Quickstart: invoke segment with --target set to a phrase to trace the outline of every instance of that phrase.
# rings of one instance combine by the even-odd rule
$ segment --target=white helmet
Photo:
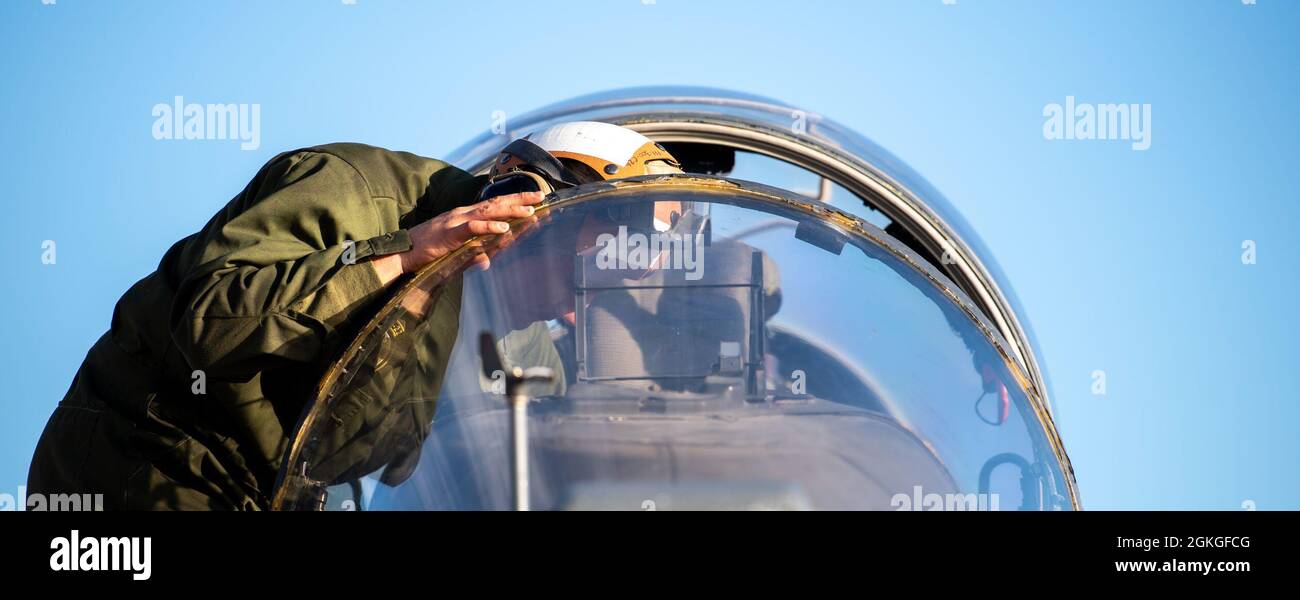
[[[590,121],[578,121],[555,125],[529,135],[525,138],[573,168],[575,162],[590,168],[600,179],[613,179],[660,173],[681,173],[679,162],[663,146],[630,129],[606,123]]]
[[[489,174],[494,178],[515,171],[534,170],[557,183],[581,183],[651,174],[681,172],[679,163],[663,146],[632,130],[612,124],[590,121],[579,121],[558,124],[530,134],[504,148]],[[561,170],[557,174],[553,161],[541,155],[543,152],[558,160]]]

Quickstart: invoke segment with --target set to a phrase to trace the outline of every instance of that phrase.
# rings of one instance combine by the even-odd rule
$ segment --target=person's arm
[[[351,320],[401,274],[390,269],[397,264],[407,273],[446,253],[476,233],[491,230],[491,220],[521,213],[521,198],[484,207],[451,210],[407,231],[383,231],[365,180],[352,165],[332,154],[307,151],[280,157],[268,165],[248,189],[197,236],[186,263],[190,266],[179,283],[171,317],[174,343],[193,368],[204,370],[209,378],[245,380],[276,360],[297,362],[315,360],[336,329]]]
[[[531,205],[541,202],[543,196],[539,191],[498,197],[472,205],[455,207],[411,229],[412,248],[408,251],[377,258],[373,264],[379,278],[385,285],[395,280],[403,274],[415,272],[433,260],[449,253],[471,238],[480,235],[505,234],[510,228],[508,220],[532,216],[534,210]],[[477,257],[477,264],[484,269],[488,266],[489,259],[487,253]]]

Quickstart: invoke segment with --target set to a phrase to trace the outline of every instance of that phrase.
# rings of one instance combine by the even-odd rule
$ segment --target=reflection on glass
[[[782,160],[753,152],[736,151],[733,169],[721,175],[743,180],[757,182],[791,191],[833,206],[840,210],[856,216],[881,229],[885,229],[893,223],[886,215],[868,206],[866,201],[838,184],[822,177],[816,173]]]
[[[331,485],[330,507],[349,501],[371,509],[508,509],[512,506],[511,433],[505,371],[544,366],[556,374],[552,381],[526,384],[528,497],[534,509],[759,508],[818,509],[1068,509],[1070,505],[1058,460],[1022,387],[982,328],[929,277],[866,237],[843,231],[813,213],[745,191],[668,184],[605,192],[540,213],[543,221],[478,248],[491,254],[490,269],[472,269],[468,252],[429,272],[399,295],[324,387],[324,396],[307,422],[286,485],[288,506],[314,502],[313,489]],[[490,332],[505,369],[485,374],[479,333]]]

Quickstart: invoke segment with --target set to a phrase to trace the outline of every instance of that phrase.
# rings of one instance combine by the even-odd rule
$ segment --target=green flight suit
[[[30,493],[102,493],[107,509],[265,509],[289,438],[321,375],[383,301],[384,289],[368,259],[410,248],[407,229],[453,207],[471,203],[483,181],[438,160],[356,144],[333,144],[280,154],[198,232],[178,242],[165,254],[156,271],[133,285],[116,304],[110,330],[92,347],[51,419],[38,443],[29,474]]]

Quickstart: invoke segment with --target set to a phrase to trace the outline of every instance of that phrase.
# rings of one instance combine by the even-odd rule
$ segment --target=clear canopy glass
[[[788,190],[809,193],[813,188],[794,173],[824,177],[832,189],[821,187],[816,195],[836,208],[861,216],[879,226],[892,221],[891,234],[919,252],[970,296],[1010,344],[1011,355],[1018,360],[1050,412],[1050,379],[1039,361],[1034,333],[1009,282],[972,227],[942,194],[905,163],[860,133],[813,111],[807,111],[778,100],[730,90],[684,86],[651,86],[605,91],[569,99],[509,119],[445,156],[448,161],[471,172],[482,172],[506,142],[542,128],[566,121],[595,120],[630,127],[659,142],[705,142],[741,150],[732,173],[687,168],[689,172],[710,173],[774,185]],[[754,164],[752,158],[774,159]],[[785,161],[787,169],[773,168]]]
[[[526,506],[536,509],[790,508],[795,509],[1073,509],[1064,453],[1042,405],[996,332],[953,283],[870,223],[781,190],[715,178],[663,176],[581,186],[567,191],[509,234],[473,243],[423,272],[396,294],[325,378],[320,397],[298,431],[276,499],[277,508],[511,509],[521,488]]]

